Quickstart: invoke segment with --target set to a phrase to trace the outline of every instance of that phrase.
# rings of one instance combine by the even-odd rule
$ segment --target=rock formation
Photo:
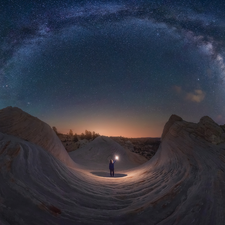
[[[35,144],[41,147],[49,152],[57,158],[68,165],[74,166],[74,162],[71,160],[62,144],[55,133],[50,126],[37,118],[32,116],[27,113],[16,107],[8,107],[0,110],[0,132],[18,137],[22,139]]]
[[[160,147],[152,159],[145,163],[138,166],[130,167],[131,163],[125,152],[119,163],[125,163],[129,168],[115,172],[123,175],[114,178],[105,176],[103,172],[99,173],[99,167],[94,171],[95,161],[99,159],[94,150],[100,147],[96,152],[104,158],[111,157],[112,149],[100,146],[107,146],[120,147],[107,139],[96,139],[95,145],[88,147],[75,158],[77,165],[68,167],[61,159],[61,154],[67,153],[61,148],[55,148],[58,154],[54,154],[54,146],[58,146],[56,137],[48,136],[51,140],[36,138],[40,133],[49,133],[47,125],[39,125],[40,121],[33,117],[25,116],[19,109],[8,108],[1,111],[0,122],[0,225],[17,224],[21,225],[46,224],[61,224],[74,225],[89,224],[93,225],[100,224],[132,225],[141,224],[158,224],[162,225],[177,224],[211,225],[209,224],[223,225],[225,220],[225,143],[223,127],[218,125],[208,117],[203,117],[197,124],[187,122],[176,116],[172,116],[165,126]],[[26,129],[33,133],[24,135]],[[6,115],[5,110],[11,113]],[[108,173],[108,167],[104,170]]]
[[[146,162],[147,161],[144,157],[134,153],[124,148],[116,142],[110,138],[104,136],[100,136],[95,139],[91,142],[80,148],[74,151],[69,153],[71,157],[77,164],[86,165],[86,168],[89,168],[97,170],[103,170],[108,169],[109,160],[114,159],[117,154],[119,157],[119,159],[115,166],[116,170],[123,170],[137,166]]]

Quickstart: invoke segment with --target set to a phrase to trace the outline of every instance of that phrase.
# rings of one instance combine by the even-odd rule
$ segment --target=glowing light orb
[[[117,156],[115,156],[115,159],[118,160],[120,158]]]

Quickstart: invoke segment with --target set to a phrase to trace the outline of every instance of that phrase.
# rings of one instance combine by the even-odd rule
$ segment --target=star
[[[54,2],[40,1],[29,4],[10,2],[5,1],[1,4],[4,9],[1,19],[1,35],[0,86],[1,108],[11,105],[19,107],[25,111],[63,130],[73,129],[76,133],[80,133],[92,126],[94,131],[105,130],[105,135],[111,135],[110,127],[115,127],[117,135],[130,136],[160,136],[162,131],[164,122],[168,120],[171,114],[175,114],[194,122],[206,114],[216,120],[217,116],[225,113],[223,105],[224,99],[224,74],[225,20],[221,3],[213,3],[208,6],[204,6],[204,11],[198,9],[194,2],[186,2],[170,1],[166,4],[154,2],[132,1],[82,2],[84,3],[59,1]]]

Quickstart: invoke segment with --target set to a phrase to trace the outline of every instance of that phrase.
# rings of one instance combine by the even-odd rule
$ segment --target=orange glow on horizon
[[[121,136],[130,138],[153,137],[161,137],[162,132],[166,121],[158,115],[137,115],[134,113],[130,112],[121,114],[115,113],[113,115],[109,113],[108,114],[92,113],[92,115],[86,114],[84,113],[76,116],[70,114],[62,115],[59,121],[58,117],[52,117],[48,119],[50,126],[55,126],[59,132],[65,134],[69,133],[70,129],[75,133],[79,134],[83,133],[87,130],[93,132],[93,131],[101,135],[106,136]]]
[[[64,134],[69,133],[70,128],[72,130],[75,135],[75,133],[79,134],[84,133],[86,129],[87,130],[93,132],[93,131],[100,134],[100,135],[107,136],[115,136],[113,137],[121,136],[129,138],[133,138],[150,137],[161,137],[162,132],[162,128],[160,127],[143,127],[145,128],[139,127],[135,127],[131,126],[127,127],[123,126],[117,126],[116,124],[109,126],[105,125],[101,125],[99,124],[95,126],[78,126],[80,127],[71,124],[71,126],[69,127],[61,126],[63,127],[57,127],[57,128],[59,132]]]

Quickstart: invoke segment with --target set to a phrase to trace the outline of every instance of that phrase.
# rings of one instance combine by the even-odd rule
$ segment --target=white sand
[[[57,157],[50,151],[33,142],[23,140],[18,137],[1,133],[0,138],[0,224],[25,224],[29,225],[36,224],[67,224],[151,224],[200,224],[205,225],[210,224],[223,225],[225,220],[225,173],[225,155],[224,132],[220,127],[207,118],[203,119],[199,124],[188,123],[184,121],[178,121],[173,117],[170,121],[169,125],[165,127],[161,146],[153,158],[149,161],[141,165],[141,159],[134,161],[135,157],[127,152],[119,145],[106,137],[101,137],[78,151],[70,154],[76,164],[65,164],[64,157]],[[122,175],[115,178],[107,177],[108,169],[108,161],[115,153],[121,156],[119,161],[115,164],[115,172]]]

